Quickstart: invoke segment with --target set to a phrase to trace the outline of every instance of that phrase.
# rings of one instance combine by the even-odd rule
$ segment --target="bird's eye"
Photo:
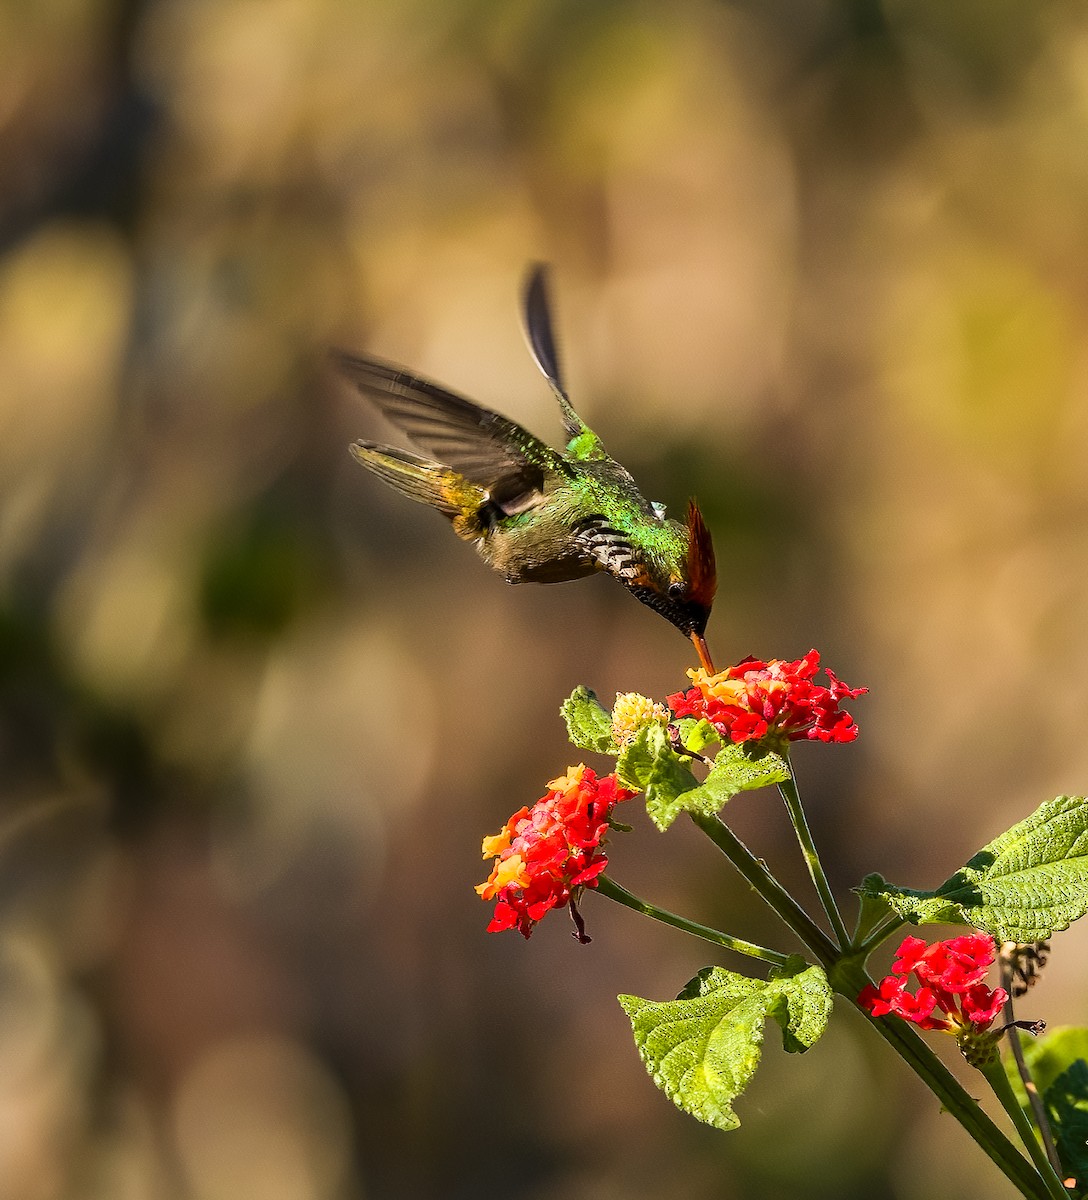
[[[686,585],[680,581],[676,581],[669,585],[667,592],[669,599],[675,601],[680,601],[684,599],[686,594]]]

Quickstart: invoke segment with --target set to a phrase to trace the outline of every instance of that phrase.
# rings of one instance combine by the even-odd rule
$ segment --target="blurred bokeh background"
[[[668,4],[573,0],[4,0],[0,17],[0,1188],[3,1200],[400,1200],[888,1197],[1010,1197],[1006,1182],[848,1011],[808,1056],[788,1060],[773,1044],[728,1136],[683,1118],[655,1091],[635,1056],[615,993],[672,996],[715,952],[587,896],[592,946],[579,948],[560,914],[532,938],[486,935],[478,843],[573,759],[556,709],[574,684],[663,695],[681,685],[691,648],[609,580],[510,589],[431,513],[401,501],[351,463],[346,443],[391,432],[324,364],[331,343],[401,361],[557,439],[557,412],[521,340],[516,298],[527,261],[550,260],[569,383],[579,409],[652,496],[677,508],[697,493],[715,534],[722,589],[708,636],[719,660],[820,651],[848,683],[868,685],[856,747],[801,747],[795,761],[830,873],[843,891],[874,868],[898,882],[932,887],[992,836],[1054,794],[1088,788],[1088,405],[1088,16],[1076,0],[675,0]],[[784,942],[693,829],[660,836],[635,815],[636,833],[614,845],[613,874],[649,899],[759,941]],[[1087,1019],[1085,932],[1071,930],[1023,1014],[1061,1024]],[[734,802],[734,827],[786,879],[804,884],[781,804],[768,792]]]

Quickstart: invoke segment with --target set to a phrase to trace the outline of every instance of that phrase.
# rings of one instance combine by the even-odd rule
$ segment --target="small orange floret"
[[[579,787],[581,783],[587,766],[583,763],[568,768],[566,774],[549,781],[546,786],[551,791],[559,792],[565,795],[573,788]]]
[[[476,886],[475,890],[484,900],[490,900],[504,888],[510,886],[524,887],[529,881],[529,874],[520,855],[514,854],[496,863],[487,881]]]
[[[497,834],[485,837],[482,842],[482,857],[486,859],[500,856],[511,844],[511,833],[509,825]]]

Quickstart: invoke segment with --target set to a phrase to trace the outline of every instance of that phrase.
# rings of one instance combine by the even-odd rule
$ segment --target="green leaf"
[[[722,741],[716,729],[704,718],[697,719],[686,717],[677,722],[680,733],[680,742],[685,749],[699,755],[708,745]]]
[[[1088,1062],[1082,1059],[1074,1063],[1054,1081],[1043,1097],[1052,1128],[1059,1157],[1067,1174],[1074,1176],[1077,1181],[1077,1193],[1083,1195],[1088,1183]]]
[[[689,768],[690,759],[677,753],[664,726],[654,723],[642,728],[634,740],[621,751],[617,763],[617,775],[624,786],[645,790],[647,813],[660,830],[665,831],[681,812],[690,811],[712,816],[717,814],[728,800],[738,792],[773,785],[791,777],[788,762],[780,755],[755,743],[727,744],[722,747],[704,781],[700,784]]]
[[[676,753],[671,746],[666,728],[658,723],[652,723],[643,727],[631,743],[624,747],[617,761],[617,774],[621,785],[645,791],[647,810],[656,823],[655,811],[675,804],[677,797],[696,788],[699,783],[687,765],[691,760]],[[668,827],[659,823],[659,829]]]
[[[579,684],[561,707],[561,713],[567,725],[569,740],[578,748],[599,753],[616,753],[613,740],[611,715],[599,702],[594,692]]]
[[[1073,1063],[1081,1059],[1088,1060],[1088,1028],[1069,1026],[1059,1026],[1048,1030],[1044,1035],[1037,1038],[1026,1036],[1021,1038],[1024,1056],[1036,1085],[1041,1093],[1049,1089],[1057,1078]],[[1015,1083],[1019,1078],[1015,1062],[1010,1058],[1005,1062],[1010,1077]],[[1017,1006],[1030,1005],[1030,999],[1035,993],[1028,993],[1028,997],[1016,1000]],[[1030,1012],[1025,1012],[1026,1019],[1032,1019]]]
[[[1021,1039],[1024,1055],[1033,1079],[1043,1100],[1065,1175],[1076,1176],[1078,1194],[1088,1187],[1088,1055],[1088,1028],[1060,1027],[1037,1039]],[[1026,1111],[1031,1114],[1015,1064],[1010,1055],[1004,1065]]]
[[[714,781],[714,786],[720,791],[727,790],[730,797],[738,792],[757,789],[782,783],[791,777],[789,762],[784,756],[756,742],[738,743],[727,743],[717,754],[714,765],[705,782]]]
[[[721,1130],[734,1129],[741,1123],[731,1107],[755,1072],[761,1056],[765,1021],[771,1016],[782,1026],[784,1046],[793,1053],[810,1048],[825,1030],[833,996],[822,969],[795,959],[766,981],[751,979],[717,967],[705,968],[685,988],[676,1001],[656,1002],[625,995],[617,998],[630,1018],[637,1048],[653,1080],[680,1109]]]
[[[772,1012],[782,1027],[784,1048],[790,1053],[804,1053],[821,1037],[828,1024],[833,1004],[833,992],[823,968],[808,965],[800,956],[792,956],[787,966],[773,972],[770,982],[778,987],[781,1002]]]
[[[968,925],[987,931],[999,941],[1034,942],[1051,936],[1088,912],[1088,802],[1080,796],[1058,796],[983,848],[961,869],[933,892],[889,885],[880,875],[869,875],[858,890],[862,896],[884,899],[898,916],[915,924],[940,923]]]
[[[617,759],[616,772],[619,782],[628,788],[641,790],[646,786],[654,772],[656,762],[665,749],[669,748],[666,731],[656,724],[650,724],[639,730],[636,736],[621,749]]]
[[[753,743],[739,744],[729,743],[723,747],[702,784],[669,797],[663,797],[661,803],[647,806],[648,813],[659,829],[666,830],[681,812],[689,811],[715,817],[730,799],[739,792],[773,785],[784,781],[790,777],[788,762],[776,753]]]

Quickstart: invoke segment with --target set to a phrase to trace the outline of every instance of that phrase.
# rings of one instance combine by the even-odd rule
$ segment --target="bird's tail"
[[[450,519],[457,534],[468,541],[478,536],[484,530],[480,510],[489,502],[489,493],[446,466],[400,449],[366,441],[357,441],[349,447],[355,459],[403,496],[434,508]]]

